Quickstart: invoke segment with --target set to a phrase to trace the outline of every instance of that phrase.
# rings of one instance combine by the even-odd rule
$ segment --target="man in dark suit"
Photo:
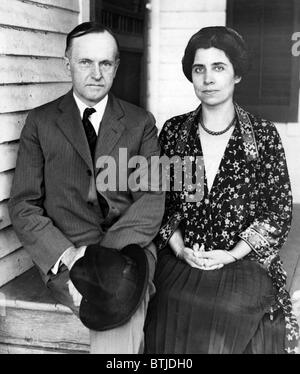
[[[124,185],[124,177],[117,178],[116,189],[102,191],[97,179],[104,165],[96,161],[111,156],[115,161],[117,175],[124,175],[119,158],[119,149],[126,150],[128,158],[138,155],[144,157],[149,161],[151,157],[160,155],[154,117],[149,112],[116,98],[110,92],[119,64],[119,47],[116,39],[110,30],[96,23],[85,23],[76,27],[67,37],[66,65],[71,74],[73,85],[72,91],[54,101],[35,109],[30,112],[21,135],[19,152],[9,206],[12,223],[22,243],[31,256],[47,286],[56,298],[78,314],[81,297],[69,278],[69,271],[77,260],[83,256],[88,245],[98,243],[109,248],[121,249],[128,244],[136,243],[146,252],[150,271],[149,287],[144,301],[128,323],[115,329],[103,332],[91,331],[91,353],[137,353],[142,350],[144,319],[151,290],[156,258],[155,248],[152,241],[159,229],[164,210],[164,194],[160,192],[122,190],[119,185]]]

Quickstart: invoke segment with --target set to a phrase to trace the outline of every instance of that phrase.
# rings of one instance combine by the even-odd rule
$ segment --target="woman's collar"
[[[249,116],[249,113],[242,108],[236,103],[234,102],[235,111],[237,116],[239,125],[241,130],[241,134],[243,139],[245,153],[248,161],[256,160],[259,156],[259,155],[257,146],[252,123]],[[189,135],[193,125],[198,121],[198,117],[202,108],[201,103],[196,109],[188,114],[187,118],[181,126],[180,129],[180,133],[178,137],[178,141],[176,145],[176,154],[183,154],[188,140]]]

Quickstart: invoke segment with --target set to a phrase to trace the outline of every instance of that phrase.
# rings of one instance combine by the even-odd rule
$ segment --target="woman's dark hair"
[[[113,37],[116,42],[117,46],[117,54],[116,59],[120,58],[119,57],[119,52],[120,48],[119,43],[116,37],[110,28],[107,27],[99,23],[95,22],[85,22],[77,26],[67,35],[66,44],[66,55],[70,49],[72,45],[72,40],[75,38],[85,35],[93,33],[102,33],[107,32]]]
[[[182,62],[183,71],[188,80],[192,82],[192,67],[196,52],[199,48],[207,49],[213,47],[224,51],[224,52],[232,64],[234,69],[235,76],[243,77],[248,71],[250,66],[248,50],[246,44],[241,35],[234,30],[223,26],[215,26],[213,27],[207,27],[200,29],[197,33],[192,36],[187,45]]]

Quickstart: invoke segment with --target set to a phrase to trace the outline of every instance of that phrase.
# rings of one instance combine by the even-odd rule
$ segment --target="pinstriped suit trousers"
[[[134,354],[143,353],[144,347],[144,334],[143,329],[148,305],[150,298],[155,294],[155,287],[153,283],[155,265],[150,267],[148,290],[147,288],[144,299],[136,312],[127,323],[117,328],[105,331],[94,331],[90,330],[90,354]],[[69,293],[68,285],[69,277],[69,271],[64,265],[57,275],[52,275],[46,284],[55,299],[64,305],[68,306],[79,319],[79,307],[74,305],[73,299]],[[146,251],[149,261],[153,263],[154,259],[150,252]]]
[[[128,322],[126,324],[114,329],[99,332],[90,330],[90,354],[136,354],[143,353],[144,349],[144,331],[143,331],[149,299],[155,292],[154,284],[150,281],[143,301],[138,309]]]

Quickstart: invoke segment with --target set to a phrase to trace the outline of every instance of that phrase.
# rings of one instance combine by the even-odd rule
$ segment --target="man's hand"
[[[78,248],[72,247],[66,250],[61,259],[62,262],[66,265],[69,270],[69,272],[77,260],[84,256],[86,248],[88,247],[84,246],[83,246]]]
[[[86,246],[84,246],[77,248],[73,247],[68,249],[64,254],[61,260],[67,267],[70,271],[73,266],[77,260],[84,256],[86,248]],[[74,285],[70,279],[67,283],[69,292],[73,300],[74,305],[78,307],[79,307],[82,299],[82,295],[79,293]]]
[[[68,289],[71,296],[73,300],[74,305],[78,307],[79,307],[82,299],[82,295],[78,292],[71,280],[70,279],[67,283],[68,285]]]

